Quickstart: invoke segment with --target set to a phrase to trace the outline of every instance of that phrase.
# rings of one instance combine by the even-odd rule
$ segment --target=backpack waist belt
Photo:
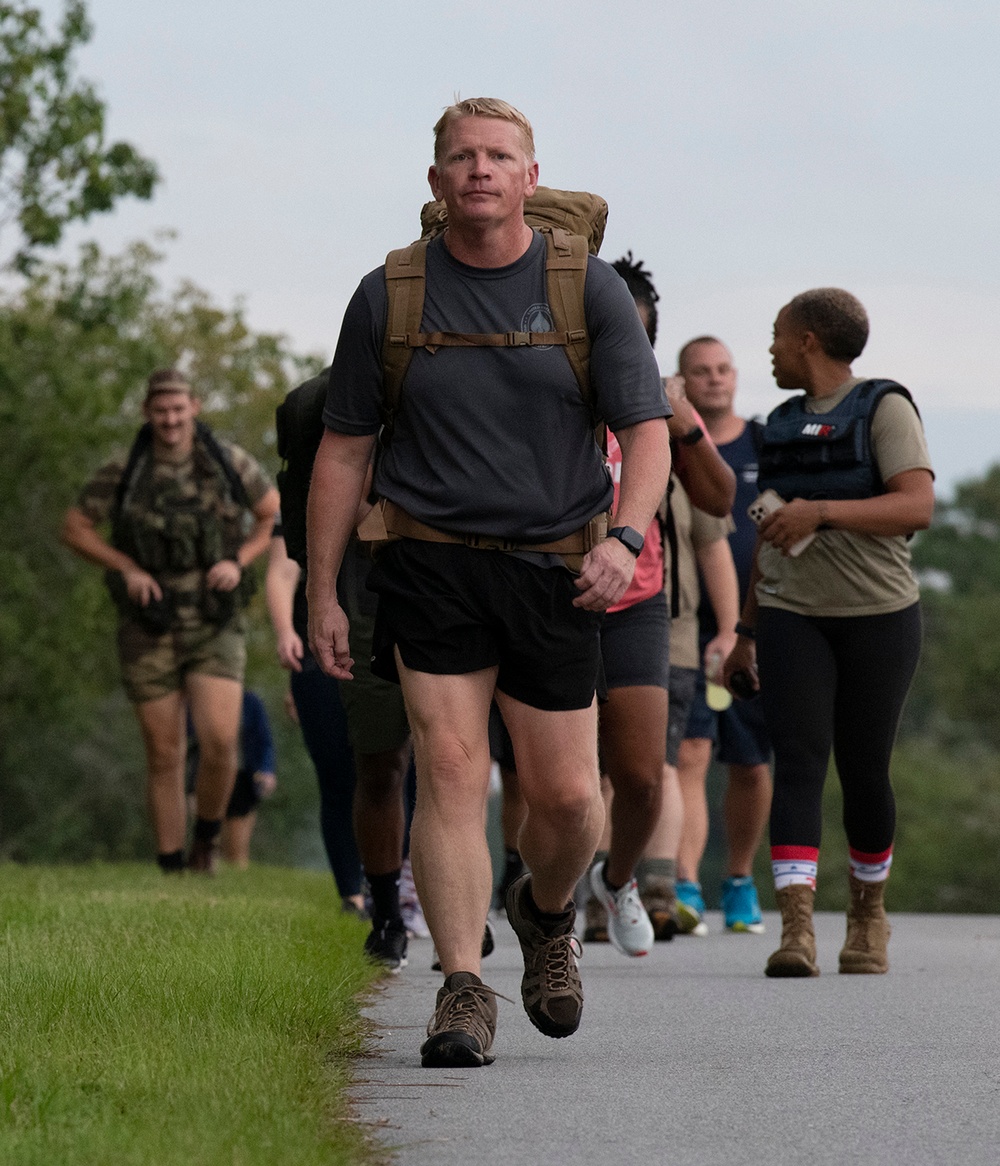
[[[528,543],[492,535],[458,534],[443,531],[420,521],[389,500],[382,498],[358,530],[359,537],[363,539],[380,536],[384,539],[411,538],[426,541],[464,545],[474,549],[550,553],[562,556],[571,570],[579,570],[584,555],[606,537],[609,516],[603,512],[594,517],[582,528],[560,539],[542,543]],[[381,512],[382,532],[376,533],[378,520],[374,515],[375,510]]]

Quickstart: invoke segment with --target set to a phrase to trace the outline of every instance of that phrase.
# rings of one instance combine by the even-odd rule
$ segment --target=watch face
[[[619,527],[609,531],[609,535],[616,538],[623,543],[626,547],[633,555],[638,556],[642,550],[644,545],[644,540],[643,536],[633,529],[629,527]]]

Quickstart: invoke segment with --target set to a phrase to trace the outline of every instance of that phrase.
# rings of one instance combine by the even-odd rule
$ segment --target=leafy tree
[[[78,265],[38,265],[19,290],[0,296],[0,427],[5,455],[0,460],[0,491],[6,520],[0,527],[0,796],[4,818],[0,852],[17,857],[133,856],[143,853],[142,765],[136,730],[119,691],[114,650],[114,617],[98,571],[65,551],[55,538],[62,515],[90,473],[115,451],[125,452],[137,428],[145,379],[154,367],[175,364],[187,369],[206,395],[204,419],[245,446],[274,471],[273,411],[289,387],[318,369],[318,359],[295,357],[282,337],[252,332],[239,306],[223,310],[191,283],[167,295],[155,279],[156,252],[138,243],[122,256],[106,257],[92,244],[84,248]],[[273,666],[273,648],[261,614],[251,638],[252,675],[275,688],[285,685]]]
[[[960,483],[951,502],[939,506],[933,526],[914,542],[914,564],[924,577],[925,644],[923,658],[914,691],[912,716],[924,731],[930,731],[945,743],[978,741],[1000,750],[1000,637],[996,636],[1000,621],[1000,465],[994,466],[981,478]]]
[[[20,240],[11,258],[15,267],[26,271],[40,248],[57,244],[67,223],[87,220],[91,215],[109,211],[120,198],[131,195],[148,200],[159,178],[154,164],[126,142],[105,143],[105,106],[90,83],[74,76],[73,55],[93,35],[83,0],[68,0],[56,37],[48,37],[39,8],[26,3],[0,3],[0,229],[16,224]]]

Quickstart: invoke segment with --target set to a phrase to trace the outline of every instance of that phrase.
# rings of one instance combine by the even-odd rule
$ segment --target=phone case
[[[784,500],[771,488],[761,493],[748,508],[747,514],[758,527],[766,516],[785,506]],[[810,533],[789,548],[788,552],[789,556],[794,557],[798,556],[808,547],[815,537],[815,533]]]

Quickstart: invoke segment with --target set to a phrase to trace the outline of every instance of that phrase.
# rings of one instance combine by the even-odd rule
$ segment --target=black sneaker
[[[402,920],[394,922],[374,924],[364,944],[364,950],[369,959],[387,969],[390,973],[395,974],[407,965],[407,935]]]
[[[494,992],[473,973],[460,971],[451,974],[438,992],[435,1011],[427,1029],[428,1038],[421,1047],[421,1062],[423,1067],[447,1068],[456,1067],[479,1067],[493,1063],[495,1058],[491,1051],[497,1020],[497,1006]]]
[[[481,959],[488,956],[495,950],[495,929],[491,921],[487,919],[485,926],[481,948]],[[431,970],[436,971],[443,970],[436,949],[433,949]]]
[[[522,1000],[529,1019],[543,1034],[555,1038],[567,1037],[576,1031],[580,1023],[583,1005],[582,985],[577,964],[580,946],[573,933],[575,910],[572,905],[566,914],[566,921],[549,931],[540,924],[527,903],[531,874],[525,874],[512,885],[507,895],[507,918],[520,942],[525,968],[522,980]]]

